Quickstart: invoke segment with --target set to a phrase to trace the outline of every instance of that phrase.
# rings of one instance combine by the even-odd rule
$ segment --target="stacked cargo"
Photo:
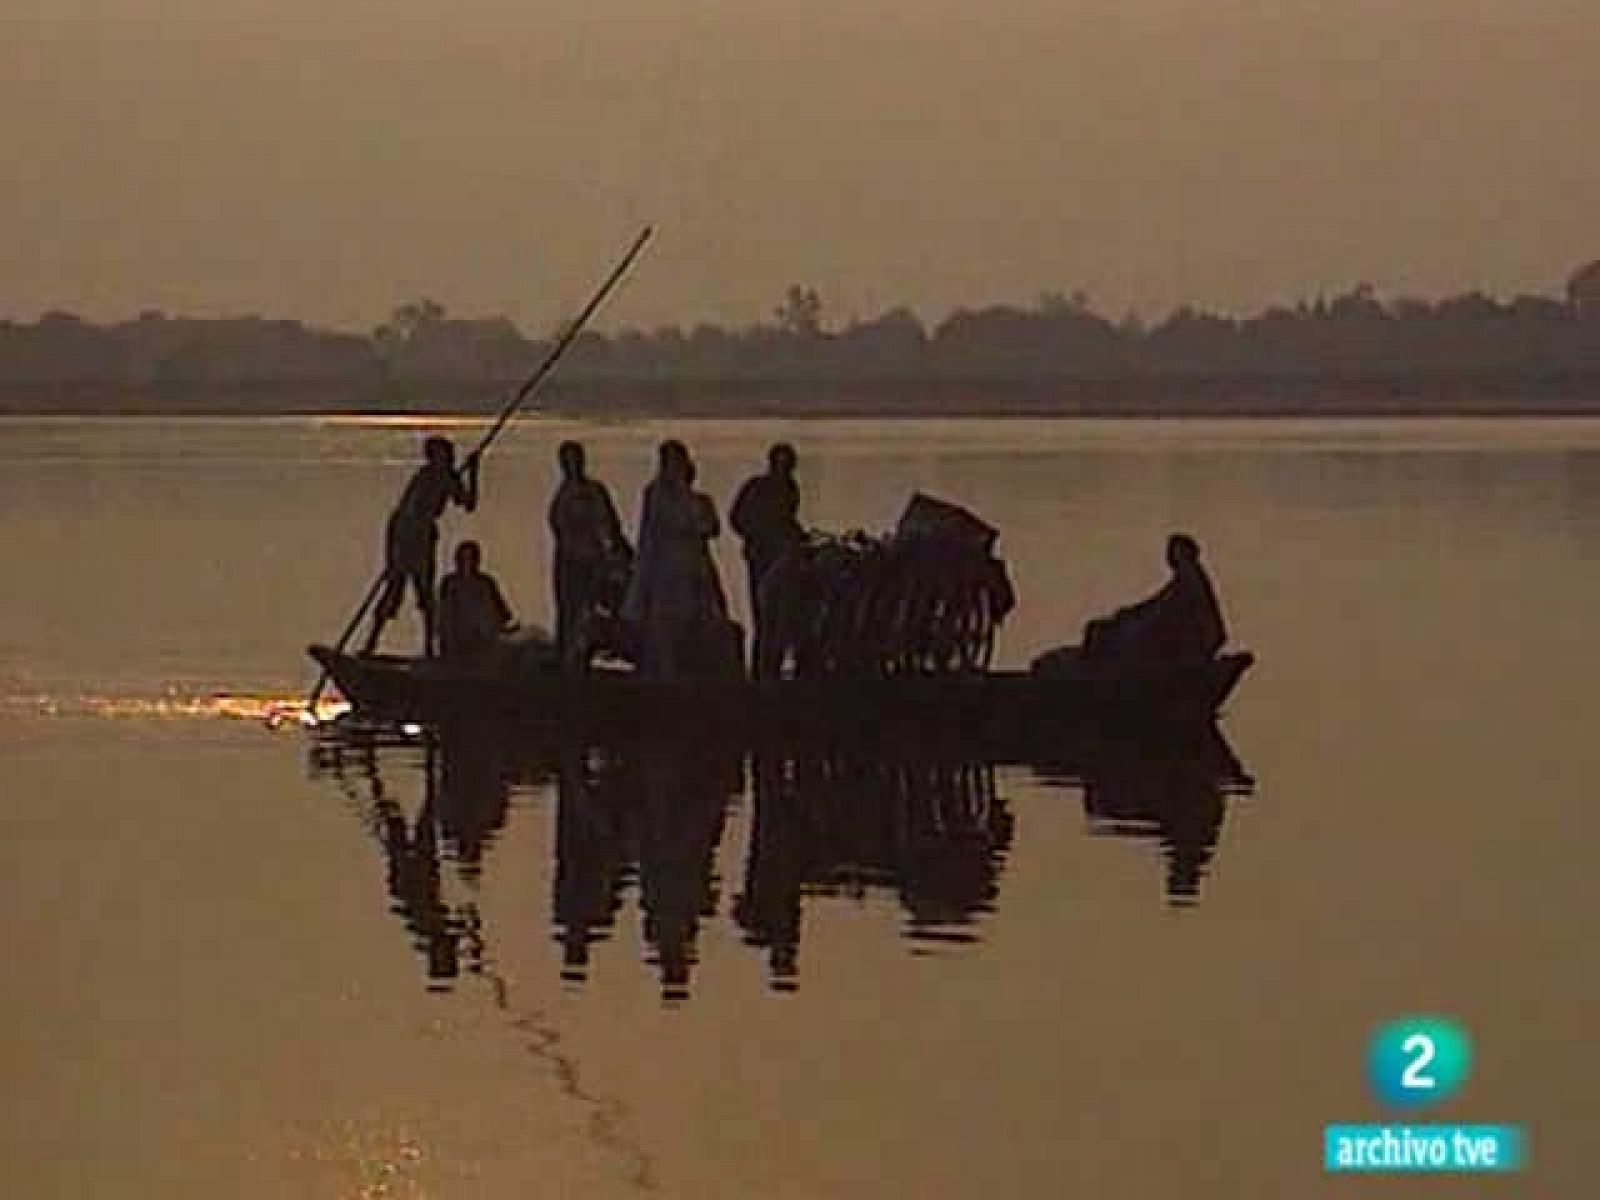
[[[963,508],[919,493],[914,496],[892,534],[813,534],[802,554],[775,570],[769,584],[777,638],[794,653],[797,673],[809,677],[942,673],[985,670],[992,660],[997,629],[1016,602],[1005,565],[993,552],[997,531]]]

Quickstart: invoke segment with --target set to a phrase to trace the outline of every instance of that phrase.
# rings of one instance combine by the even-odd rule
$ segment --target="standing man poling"
[[[412,476],[386,525],[384,577],[363,654],[374,653],[385,625],[397,615],[408,584],[412,586],[424,627],[424,653],[431,658],[437,653],[436,595],[438,520],[451,502],[468,512],[474,512],[478,497],[479,458],[473,453],[457,469],[453,442],[441,436],[429,436],[424,443],[424,463]]]
[[[788,443],[777,443],[768,450],[768,472],[751,478],[739,488],[729,513],[730,524],[741,539],[748,572],[752,634],[752,671],[758,674],[763,668],[763,625],[760,595],[762,579],[773,565],[804,540],[804,530],[798,519],[800,496],[794,475],[798,456]]]
[[[556,635],[562,662],[567,664],[582,633],[584,621],[607,597],[618,567],[631,559],[632,553],[610,494],[603,483],[586,475],[585,447],[575,441],[565,441],[558,449],[558,460],[563,477],[550,505],[548,520],[555,544],[553,582],[556,611]]]

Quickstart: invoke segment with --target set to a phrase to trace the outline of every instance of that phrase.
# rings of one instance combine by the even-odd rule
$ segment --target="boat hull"
[[[1002,750],[1010,743],[1026,743],[1072,730],[1169,730],[1208,726],[1254,660],[1248,653],[1226,655],[1200,667],[1158,676],[1077,675],[1056,677],[1019,671],[841,680],[650,680],[626,671],[601,670],[578,676],[544,673],[516,675],[430,660],[342,655],[320,644],[309,651],[359,713],[374,719],[434,725],[489,722],[539,727],[566,736],[734,736],[742,739],[775,736],[908,743],[933,747],[946,742]]]

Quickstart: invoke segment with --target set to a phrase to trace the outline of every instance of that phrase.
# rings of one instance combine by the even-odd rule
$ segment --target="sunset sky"
[[[10,0],[0,17],[0,145],[9,173],[0,200],[0,318],[29,319],[53,307],[111,320],[151,307],[200,315],[258,312],[365,330],[402,300],[426,293],[462,315],[505,314],[538,333],[574,309],[643,221],[658,225],[658,240],[600,325],[760,320],[791,281],[816,286],[834,320],[906,302],[933,321],[953,308],[1083,289],[1100,311],[1159,316],[1183,301],[1234,312],[1372,281],[1383,294],[1555,292],[1577,262],[1600,255],[1600,10],[1597,0],[1011,0],[820,0],[806,5],[664,0],[386,0]]]

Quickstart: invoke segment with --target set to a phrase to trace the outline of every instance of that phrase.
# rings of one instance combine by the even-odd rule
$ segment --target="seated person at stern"
[[[1167,538],[1166,559],[1172,577],[1155,594],[1108,617],[1090,621],[1085,631],[1084,649],[1089,658],[1129,660],[1157,665],[1188,665],[1211,660],[1227,641],[1227,633],[1215,589],[1201,561],[1198,543],[1188,534],[1176,533]]]

